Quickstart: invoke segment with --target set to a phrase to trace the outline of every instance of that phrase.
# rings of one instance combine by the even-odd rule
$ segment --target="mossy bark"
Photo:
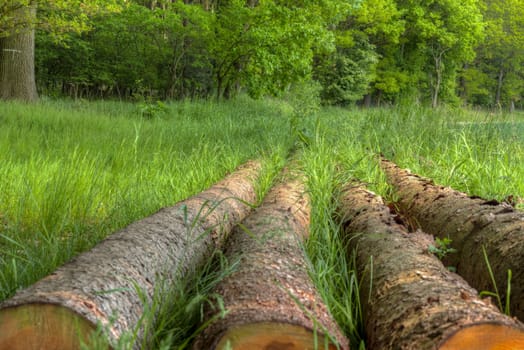
[[[390,161],[382,160],[381,165],[387,176],[388,180],[394,188],[399,199],[396,204],[402,214],[413,219],[417,226],[436,237],[443,238],[449,237],[452,241],[451,246],[459,252],[449,255],[444,262],[456,268],[458,273],[479,291],[494,291],[493,285],[484,253],[484,249],[504,304],[507,285],[508,270],[512,270],[510,306],[511,313],[524,321],[524,212],[515,209],[509,205],[476,197],[472,197],[448,187],[436,185],[431,181],[401,169]]]
[[[255,183],[260,171],[260,163],[250,162],[207,190],[175,205],[134,223],[104,240],[91,250],[80,255],[51,274],[28,288],[20,291],[14,297],[0,304],[0,348],[4,348],[7,334],[13,339],[18,331],[20,344],[32,344],[32,340],[26,336],[28,326],[34,334],[46,333],[45,322],[40,322],[51,305],[71,310],[73,314],[85,320],[94,327],[99,323],[107,327],[110,343],[114,343],[125,332],[135,329],[143,312],[143,303],[151,300],[154,292],[162,285],[168,285],[180,277],[188,274],[205,262],[215,249],[219,248],[234,225],[242,220],[252,209],[247,203],[256,203]],[[34,320],[17,320],[18,315],[24,315],[26,307],[32,307]],[[43,306],[40,314],[38,305]],[[57,334],[47,334],[53,338]],[[146,336],[139,331],[140,337]]]
[[[459,276],[447,270],[438,258],[428,252],[428,247],[433,241],[433,237],[420,231],[408,233],[403,225],[398,224],[388,208],[379,197],[359,186],[347,186],[342,193],[339,204],[340,219],[348,240],[349,254],[356,250],[356,261],[360,282],[360,299],[362,303],[365,326],[367,337],[366,347],[370,349],[418,349],[456,349],[479,350],[488,348],[461,347],[453,348],[446,344],[453,338],[456,344],[464,344],[469,333],[464,336],[462,332],[466,330],[484,330],[487,324],[498,330],[513,332],[512,336],[524,345],[524,334],[523,325],[513,319],[502,314],[489,302],[478,298],[478,293]],[[494,331],[491,334],[494,342],[504,343],[511,339]]]
[[[239,268],[218,285],[215,292],[222,296],[227,315],[215,322],[204,331],[194,344],[194,349],[224,349],[227,343],[234,349],[268,349],[276,347],[286,349],[314,349],[316,335],[320,350],[324,348],[327,333],[331,335],[329,349],[334,349],[337,342],[341,349],[348,349],[347,341],[332,318],[308,276],[307,263],[301,244],[308,237],[309,215],[309,202],[301,181],[294,180],[273,187],[259,208],[234,229],[226,245],[226,255],[232,259],[240,257]],[[209,309],[208,317],[213,317],[213,311]]]

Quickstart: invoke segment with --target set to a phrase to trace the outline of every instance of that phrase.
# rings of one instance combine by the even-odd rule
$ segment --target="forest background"
[[[227,0],[175,1],[159,0],[0,0],[0,213],[0,300],[5,300],[118,229],[204,189],[248,159],[260,157],[266,165],[260,188],[263,195],[284,165],[290,150],[300,150],[312,204],[311,234],[306,249],[311,262],[311,275],[322,297],[354,348],[363,348],[365,341],[357,276],[343,244],[339,225],[334,220],[333,193],[351,177],[367,182],[371,189],[391,201],[393,195],[377,165],[375,154],[382,154],[404,167],[469,194],[496,199],[524,208],[524,161],[522,113],[494,113],[524,109],[524,0]],[[147,349],[167,349],[188,346],[199,328],[202,307],[214,284],[226,275],[202,272],[177,286],[170,303],[157,303],[144,322],[155,330]],[[338,106],[396,106],[392,108],[318,108],[319,103]],[[136,340],[131,336],[122,338],[122,349]],[[164,317],[155,322],[156,306]],[[3,100],[38,101],[42,103],[7,102]],[[467,108],[428,108],[444,105]],[[281,96],[257,100],[248,97]]]
[[[39,95],[150,100],[217,97],[230,98],[243,91],[254,97],[280,94],[296,82],[306,82],[310,89],[317,91],[326,105],[376,105],[406,103],[448,104],[510,109],[523,108],[524,76],[524,2],[520,0],[345,0],[202,0],[198,1],[154,0],[0,0],[0,98],[35,100]]]

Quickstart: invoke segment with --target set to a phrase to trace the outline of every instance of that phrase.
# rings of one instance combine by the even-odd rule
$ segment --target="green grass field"
[[[147,114],[142,106],[119,102],[44,101],[34,105],[1,102],[0,107],[0,301],[49,273],[76,254],[87,249],[112,232],[165,206],[171,205],[210,186],[247,159],[258,158],[264,162],[264,173],[259,190],[261,194],[267,190],[283,165],[290,150],[295,150],[307,176],[307,184],[312,202],[311,237],[305,248],[311,261],[311,275],[333,314],[356,348],[363,346],[357,277],[341,243],[339,226],[332,219],[335,206],[333,199],[340,184],[355,179],[365,182],[371,189],[388,198],[390,192],[377,166],[376,155],[381,153],[403,167],[471,194],[502,200],[508,196],[524,198],[524,121],[524,116],[455,110],[432,110],[421,108],[342,109],[326,108],[297,122],[307,139],[305,143],[299,143],[296,138],[292,106],[283,101],[239,99],[221,103],[202,101],[173,103]],[[155,330],[154,348],[163,349],[184,347],[195,331],[199,317],[199,304],[205,300],[205,293],[224,272],[211,270],[184,284],[175,293],[180,304],[158,306],[160,314]],[[196,306],[185,313],[170,312],[193,300]]]

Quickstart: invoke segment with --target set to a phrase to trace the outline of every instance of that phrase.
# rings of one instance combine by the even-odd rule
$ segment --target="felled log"
[[[486,255],[492,270],[501,299],[504,304],[508,277],[508,270],[512,270],[510,306],[511,313],[524,321],[524,212],[516,210],[509,205],[470,196],[451,188],[436,185],[431,181],[401,169],[390,161],[382,160],[381,165],[387,176],[388,180],[395,189],[399,199],[397,204],[403,215],[411,217],[421,229],[440,238],[449,237],[452,241],[451,246],[457,250],[458,254],[450,254],[446,260],[447,264],[456,267],[458,273],[479,291],[495,291],[488,267]]]
[[[427,251],[434,237],[419,231],[409,234],[402,225],[398,224],[381,198],[359,186],[347,186],[342,193],[339,206],[340,220],[349,242],[349,252],[356,250],[356,262],[360,281],[360,299],[363,305],[363,314],[367,336],[366,347],[370,349],[415,349],[419,350],[432,349],[476,350],[499,349],[524,349],[524,326],[516,320],[504,315],[488,301],[479,299],[477,291],[471,287],[458,275],[448,271],[437,257]]]
[[[145,337],[138,323],[143,311],[143,301],[139,295],[144,294],[147,303],[159,285],[168,285],[179,277],[186,275],[205,262],[215,249],[221,246],[228,232],[252,210],[246,203],[254,203],[256,199],[255,182],[260,172],[260,164],[251,161],[207,190],[132,224],[102,241],[90,251],[81,254],[48,276],[26,289],[19,291],[14,297],[0,304],[0,349],[79,349],[81,340],[86,342],[98,324],[106,327],[110,345],[114,344],[124,332],[138,328],[139,339]]]
[[[220,283],[215,290],[222,298],[227,314],[213,323],[199,336],[194,345],[194,349],[316,349],[315,344],[321,349],[336,349],[337,342],[340,349],[348,349],[347,341],[331,317],[308,276],[307,265],[301,245],[308,235],[309,217],[309,202],[301,181],[294,180],[273,187],[259,208],[234,229],[227,242],[225,253],[231,260],[240,257],[239,268]],[[208,318],[215,316],[213,310],[208,310]]]

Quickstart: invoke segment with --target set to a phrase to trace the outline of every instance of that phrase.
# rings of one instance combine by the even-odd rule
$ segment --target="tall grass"
[[[326,137],[331,145],[333,157],[338,157],[347,169],[362,180],[370,183],[380,193],[387,193],[382,175],[376,168],[376,154],[383,154],[400,165],[424,176],[433,178],[437,183],[451,186],[471,194],[502,200],[509,195],[524,197],[524,183],[519,180],[524,172],[524,118],[520,115],[496,115],[480,112],[447,109],[433,110],[415,106],[410,108],[403,107],[354,110],[326,109],[321,116]]]
[[[358,282],[354,264],[351,258],[351,253],[346,250],[341,228],[335,219],[336,209],[336,201],[333,200],[339,185],[343,182],[337,170],[337,164],[333,159],[328,145],[321,137],[317,137],[316,142],[303,153],[303,164],[307,177],[307,185],[312,207],[310,229],[310,235],[306,245],[306,250],[311,262],[311,276],[328,308],[331,313],[351,342],[351,348],[358,348],[359,344],[363,341],[362,320],[359,298]]]
[[[78,252],[88,248],[110,233],[165,206],[170,205],[206,188],[249,158],[263,158],[271,177],[271,169],[281,164],[290,145],[286,117],[276,103],[272,106],[245,99],[219,105],[212,102],[184,102],[168,105],[166,113],[150,119],[142,118],[136,105],[112,102],[45,102],[35,105],[2,102],[0,109],[0,301],[12,295],[17,289],[33,282],[49,272]]]
[[[312,201],[311,234],[305,248],[310,260],[311,275],[328,307],[352,343],[352,348],[364,348],[364,336],[357,277],[351,251],[347,251],[341,229],[334,218],[337,192],[341,185],[355,179],[366,183],[370,189],[386,197],[391,193],[377,164],[377,156],[380,152],[400,165],[443,184],[477,195],[502,199],[509,195],[524,198],[524,183],[518,180],[524,176],[523,116],[503,116],[451,110],[430,110],[419,107],[403,108],[353,109],[324,108],[315,115],[300,118],[289,105],[269,100],[257,102],[241,98],[221,104],[204,101],[185,101],[166,105],[166,109],[145,118],[140,106],[125,103],[72,101],[46,102],[31,106],[14,103],[0,103],[0,300],[7,298],[18,289],[40,278],[79,252],[88,248],[110,233],[131,222],[204,189],[249,158],[262,158],[266,166],[257,191],[262,197],[285,162],[287,151],[292,147],[300,150],[298,158],[307,176],[307,187]],[[198,328],[200,310],[212,286],[234,267],[234,262],[227,262],[219,255],[202,272],[172,288],[168,301],[161,294],[155,297],[150,313],[158,316],[152,346],[161,349],[185,347]],[[290,134],[290,118],[302,137],[302,145]]]
[[[383,154],[400,165],[433,179],[438,183],[449,185],[472,194],[503,200],[509,193],[519,198],[524,198],[524,184],[517,179],[524,177],[524,138],[522,134],[524,119],[517,116],[491,116],[486,124],[486,115],[450,110],[434,110],[416,107],[401,108],[353,109],[324,108],[318,116],[316,124],[310,120],[304,122],[314,136],[309,147],[305,148],[302,159],[308,178],[308,186],[312,201],[311,235],[307,248],[312,264],[312,276],[320,290],[330,310],[350,339],[352,348],[364,348],[364,334],[360,302],[361,297],[358,292],[358,277],[352,258],[353,253],[345,248],[341,229],[333,219],[335,215],[337,192],[342,184],[355,180],[366,183],[370,189],[387,198],[391,197],[391,192],[378,165],[377,156]]]

